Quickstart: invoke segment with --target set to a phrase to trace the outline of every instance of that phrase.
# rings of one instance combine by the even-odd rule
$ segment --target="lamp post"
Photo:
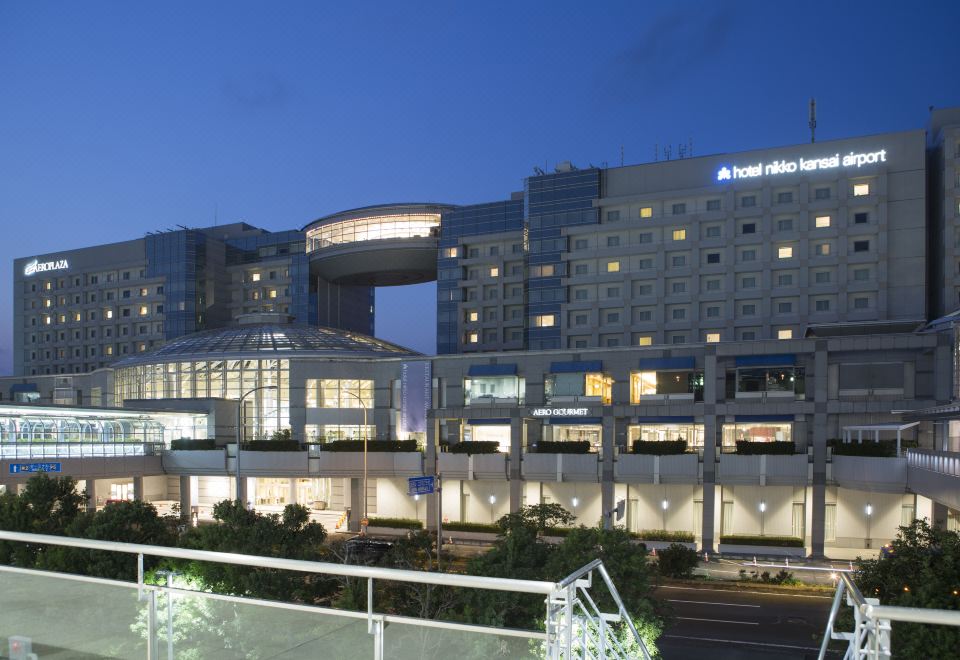
[[[490,505],[491,519],[491,523],[495,522],[494,521],[494,506],[496,502],[496,498],[494,495],[490,495],[488,500]]]
[[[363,441],[363,486],[362,501],[363,505],[362,510],[363,514],[360,527],[360,536],[365,536],[368,519],[367,503],[368,497],[367,486],[368,488],[368,478],[367,455],[368,448],[367,417],[367,407],[362,398],[358,393],[351,392],[347,390],[341,390],[341,394],[345,394],[353,397],[357,400],[361,407],[363,412],[363,425],[362,429]]]
[[[872,545],[871,536],[871,525],[873,509],[872,504],[868,503],[865,507],[866,525],[866,540],[865,546],[868,550]]]
[[[666,520],[667,516],[667,511],[669,507],[669,502],[667,499],[663,499],[661,503],[662,513],[662,528],[665,532],[667,528]]]
[[[572,506],[574,511],[573,511],[575,519],[577,516],[577,508],[579,504],[579,498],[575,496],[574,496],[571,501]]]
[[[764,537],[764,516],[766,508],[766,501],[761,501],[759,505],[760,517],[760,535]]]
[[[241,451],[243,436],[242,416],[243,412],[243,403],[246,397],[255,392],[262,390],[276,390],[279,388],[275,385],[265,385],[253,388],[243,394],[238,401],[236,439],[237,437],[236,474],[236,499],[242,503],[243,508],[247,508],[246,498],[243,497],[243,493],[241,477]]]

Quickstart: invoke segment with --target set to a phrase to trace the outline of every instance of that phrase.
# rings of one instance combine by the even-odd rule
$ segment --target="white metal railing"
[[[386,624],[393,623],[495,636],[525,638],[541,645],[547,658],[554,660],[601,658],[627,659],[640,657],[650,660],[650,656],[601,560],[594,560],[558,583],[373,567],[269,557],[16,532],[0,530],[0,541],[61,546],[130,554],[137,557],[138,583],[131,583],[6,566],[0,566],[0,575],[7,573],[106,584],[136,589],[140,601],[147,603],[147,659],[159,659],[159,627],[157,611],[157,594],[164,594],[169,607],[172,595],[185,595],[273,608],[296,610],[329,616],[367,619],[367,633],[374,637],[374,660],[389,658],[389,650],[384,648],[384,632]],[[359,612],[253,599],[180,589],[173,586],[147,584],[144,580],[144,556],[159,557],[283,570],[367,580],[367,611]],[[544,595],[546,602],[546,631],[521,630],[388,615],[374,611],[374,580],[449,587]],[[615,613],[602,612],[589,592],[594,571],[600,575],[617,608]],[[626,643],[616,635],[617,629],[610,624],[626,625]]]
[[[960,452],[940,451],[921,449],[908,449],[907,454],[908,466],[932,471],[951,476],[960,477]]]
[[[878,598],[864,598],[848,572],[838,572],[837,585],[819,655],[819,660],[825,659],[831,639],[848,642],[843,660],[865,659],[874,660],[888,660],[891,656],[891,622],[896,621],[960,627],[960,611],[880,605]],[[844,596],[854,615],[854,630],[850,632],[835,632],[834,627]]]

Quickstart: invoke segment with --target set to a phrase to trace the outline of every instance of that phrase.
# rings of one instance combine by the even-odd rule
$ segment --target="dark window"
[[[869,251],[870,245],[868,240],[863,240],[861,241],[854,241],[854,252],[865,252]]]
[[[705,261],[709,264],[720,264],[720,253],[708,253]]]
[[[752,234],[756,233],[756,223],[745,223],[742,226],[741,234]]]
[[[677,203],[672,205],[672,215],[681,215],[686,213],[686,203]]]
[[[741,207],[752,207],[756,206],[756,197],[753,195],[749,195],[741,198]]]
[[[831,192],[829,188],[816,188],[815,191],[815,199],[820,200],[830,199],[831,195]]]
[[[708,200],[706,204],[706,211],[717,211],[721,209],[721,203],[719,199],[715,199],[713,200]]]
[[[620,220],[620,210],[612,210],[607,212],[607,222],[616,222]]]
[[[854,220],[855,224],[864,224],[868,223],[869,218],[869,214],[866,212],[857,212],[854,216]]]

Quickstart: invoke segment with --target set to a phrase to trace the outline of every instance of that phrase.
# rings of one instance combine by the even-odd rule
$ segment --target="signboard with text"
[[[401,365],[401,397],[400,432],[402,436],[412,433],[425,433],[427,429],[427,412],[431,403],[432,395],[432,379],[431,362],[424,360],[404,361]]]
[[[10,474],[35,473],[44,472],[61,473],[61,463],[57,462],[36,462],[34,463],[10,463],[9,468]]]
[[[529,411],[530,416],[535,418],[548,417],[586,417],[590,415],[590,409],[586,407],[542,407],[538,408],[531,408]]]
[[[423,477],[416,477],[408,478],[408,495],[416,495],[431,494],[435,492],[434,477],[432,476],[425,476]]]

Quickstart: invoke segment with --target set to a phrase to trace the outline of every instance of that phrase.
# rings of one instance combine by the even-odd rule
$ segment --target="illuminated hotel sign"
[[[571,417],[588,416],[590,411],[584,406],[579,408],[533,408],[529,410],[532,417]]]
[[[722,166],[717,172],[715,181],[719,182],[785,174],[801,173],[852,167],[859,168],[868,165],[886,162],[886,149],[873,152],[861,153],[851,152],[845,155],[838,153],[810,159],[804,158],[793,160],[775,160],[768,162],[761,161],[740,166]]]
[[[39,262],[36,258],[26,264],[24,268],[24,276],[30,276],[43,272],[67,269],[69,268],[68,260],[64,259],[60,259],[52,261]]]

